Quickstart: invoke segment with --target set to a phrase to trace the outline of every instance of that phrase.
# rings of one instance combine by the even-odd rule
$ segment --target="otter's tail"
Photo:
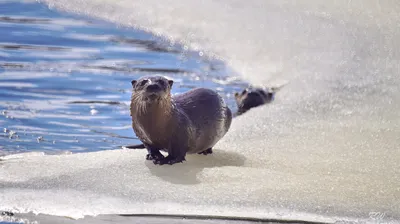
[[[140,144],[136,145],[132,145],[122,146],[123,149],[143,149],[147,148],[143,145],[145,144]]]

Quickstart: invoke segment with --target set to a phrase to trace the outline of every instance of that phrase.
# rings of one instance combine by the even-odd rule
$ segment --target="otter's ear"
[[[132,86],[133,88],[137,82],[136,80],[132,80],[131,82]]]
[[[171,89],[173,85],[173,80],[168,80],[168,83],[170,87]]]
[[[239,97],[239,93],[237,92],[234,93],[235,98],[238,98]]]

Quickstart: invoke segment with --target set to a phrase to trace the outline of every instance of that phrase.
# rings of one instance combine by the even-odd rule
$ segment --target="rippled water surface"
[[[237,81],[228,80],[229,72],[220,61],[208,61],[195,52],[188,52],[180,46],[169,43],[142,31],[122,27],[82,17],[60,13],[41,4],[32,2],[7,1],[0,4],[0,68],[0,125],[1,129],[0,142],[0,154],[5,154],[28,151],[44,151],[48,153],[78,152],[115,149],[123,145],[139,143],[132,130],[129,112],[129,105],[131,86],[130,81],[144,75],[162,74],[171,77],[175,80],[174,93],[182,92],[198,86],[208,87],[220,91],[232,109],[236,110],[231,94],[246,85]]]

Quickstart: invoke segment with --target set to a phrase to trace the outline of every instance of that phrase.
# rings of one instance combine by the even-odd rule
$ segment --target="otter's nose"
[[[146,89],[147,91],[152,92],[156,92],[161,90],[160,86],[157,84],[151,84],[147,86]]]

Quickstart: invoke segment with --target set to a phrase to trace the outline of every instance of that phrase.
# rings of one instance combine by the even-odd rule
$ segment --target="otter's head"
[[[162,100],[169,99],[170,95],[170,91],[173,85],[173,81],[161,76],[149,76],[147,77],[143,77],[137,80],[132,80],[131,82],[133,89],[132,100],[139,100],[143,102],[152,103]]]
[[[238,114],[241,114],[245,112],[254,107],[255,107],[268,103],[272,101],[274,96],[274,92],[270,92],[260,88],[246,88],[240,93],[236,92],[235,94],[235,98],[238,108]]]

